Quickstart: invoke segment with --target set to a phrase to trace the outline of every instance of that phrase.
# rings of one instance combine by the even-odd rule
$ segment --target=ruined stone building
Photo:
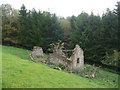
[[[61,50],[61,52],[54,53],[49,56],[49,61],[56,64],[62,64],[68,67],[72,70],[74,71],[75,70],[83,70],[84,68],[84,55],[82,54],[84,54],[82,49],[81,49],[79,45],[76,45],[76,46],[73,51],[73,55],[72,53],[71,58],[72,59],[68,60],[67,57],[66,58],[64,54]],[[58,53],[62,53],[62,55],[60,54]]]
[[[81,46],[77,45],[76,46],[73,51],[73,53],[70,58],[70,59],[67,58],[65,54],[62,50],[56,50],[56,52],[54,52],[51,54],[49,56],[47,60],[47,62],[49,62],[53,63],[57,65],[58,63],[58,65],[61,64],[67,67],[72,71],[77,70],[83,70],[84,68],[84,55],[83,50],[79,47]],[[37,62],[41,61],[39,59],[39,57],[43,56],[43,51],[41,47],[35,46],[34,47],[32,53],[31,52],[30,57],[33,61]]]

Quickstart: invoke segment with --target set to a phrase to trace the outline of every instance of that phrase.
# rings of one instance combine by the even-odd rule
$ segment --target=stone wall
[[[76,46],[74,49],[72,57],[72,69],[75,70],[83,70],[84,68],[84,55],[83,50],[79,47],[81,46],[77,45]]]
[[[31,54],[32,56],[36,57],[43,56],[43,49],[41,47],[35,46],[34,45],[33,50]]]
[[[43,49],[41,47],[35,46],[34,45],[33,50],[30,55],[30,58],[32,61],[39,62],[41,58],[43,55]]]
[[[67,60],[67,58],[56,53],[52,53],[54,54],[50,54],[49,59],[48,57],[49,62],[56,64],[61,64],[65,66],[70,66],[71,62],[70,60]]]

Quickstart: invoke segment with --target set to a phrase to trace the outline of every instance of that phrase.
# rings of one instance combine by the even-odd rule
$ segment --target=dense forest
[[[78,16],[73,16],[65,18],[56,16],[56,14],[53,14],[47,11],[40,11],[33,9],[28,11],[24,4],[22,5],[20,10],[14,9],[11,5],[7,4],[3,4],[0,6],[0,10],[2,10],[2,44],[5,45],[10,45],[23,48],[32,49],[34,45],[35,46],[39,46],[43,48],[44,52],[48,53],[48,47],[49,49],[51,43],[54,43],[60,40],[65,43],[65,49],[73,49],[77,43],[84,51],[85,57],[85,61],[88,62],[96,62],[112,66],[120,67],[119,63],[120,59],[120,9],[120,2],[117,2],[115,8],[116,9],[111,10],[107,8],[106,12],[104,12],[102,16],[98,15],[94,15],[94,13],[89,14],[85,12],[80,13]]]

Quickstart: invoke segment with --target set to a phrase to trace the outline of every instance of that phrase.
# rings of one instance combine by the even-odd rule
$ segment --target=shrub
[[[105,60],[102,61],[102,63],[107,65],[120,67],[118,64],[120,61],[120,52],[119,52],[116,50],[114,50],[113,54],[109,54],[106,52]]]
[[[80,70],[76,70],[75,73],[83,77],[90,78],[94,78],[98,76],[99,71],[98,68],[100,67],[95,67],[95,65],[90,66],[92,65],[87,65],[84,67],[84,71],[81,72]]]

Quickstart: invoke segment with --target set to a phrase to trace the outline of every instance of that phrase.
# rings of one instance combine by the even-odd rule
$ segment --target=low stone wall
[[[68,67],[72,65],[70,65],[71,63],[71,61],[69,60],[67,60],[67,58],[55,53],[51,54],[50,54],[48,59],[49,61],[50,62],[56,64],[61,64]]]

